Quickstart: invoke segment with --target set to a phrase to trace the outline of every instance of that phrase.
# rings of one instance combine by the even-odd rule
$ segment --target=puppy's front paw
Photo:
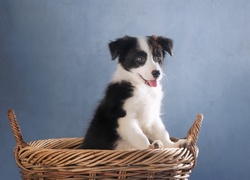
[[[160,140],[156,140],[151,144],[149,145],[149,149],[163,149],[163,144]]]
[[[176,143],[178,143],[178,147],[181,148],[185,148],[189,146],[187,139],[181,139]]]

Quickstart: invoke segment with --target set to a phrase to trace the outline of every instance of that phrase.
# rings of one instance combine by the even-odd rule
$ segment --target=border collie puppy
[[[125,36],[109,43],[110,52],[113,60],[118,59],[118,64],[117,69],[112,80],[108,85],[106,89],[105,95],[96,110],[93,118],[85,136],[85,139],[80,148],[87,149],[107,149],[111,150],[136,149],[179,147],[185,145],[186,140],[180,140],[175,143],[170,140],[169,134],[166,130],[160,117],[161,101],[163,96],[162,87],[160,83],[163,73],[161,68],[166,52],[173,56],[173,43],[171,39],[160,36],[133,37]]]

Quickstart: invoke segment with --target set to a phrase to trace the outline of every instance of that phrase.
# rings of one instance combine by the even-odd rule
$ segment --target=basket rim
[[[187,147],[175,147],[159,149],[126,149],[120,150],[122,149],[117,150],[115,149],[111,150],[103,149],[82,149],[64,148],[47,148],[46,146],[36,147],[37,146],[36,143],[49,141],[62,141],[69,140],[67,141],[76,140],[83,141],[84,139],[84,137],[61,137],[57,138],[53,138],[43,139],[34,140],[27,142],[25,146],[21,146],[23,148],[28,147],[30,147],[38,149],[58,150],[68,150],[85,151],[97,151],[112,152],[116,151],[117,152],[129,152],[146,151],[162,151],[172,149],[184,149]],[[17,144],[17,146],[20,146],[20,145]],[[198,148],[196,145],[194,146]],[[53,143],[55,142],[51,142]],[[50,142],[49,144],[51,144]]]
[[[8,116],[14,137],[18,146],[24,147],[28,145],[29,144],[25,142],[23,138],[19,124],[14,111],[13,109],[9,109],[8,112]],[[196,145],[201,127],[203,120],[203,114],[201,113],[197,115],[195,120],[193,124],[189,130],[186,137],[187,141],[187,146],[196,146]],[[61,139],[59,138],[50,138],[53,139]],[[177,139],[179,138],[175,138],[173,139]],[[33,142],[32,140],[31,142]]]
[[[183,168],[194,169],[196,162],[196,152],[188,148],[168,148],[162,149],[122,150],[99,150],[77,149],[62,149],[44,148],[40,148],[28,145],[24,147],[17,145],[14,152],[17,164],[21,169],[27,171],[25,172],[34,171],[31,168],[36,166],[36,169],[46,169],[49,167],[64,167],[62,171],[69,171],[66,169],[71,169],[73,163],[73,166],[80,167],[99,169],[114,168],[143,168],[160,168],[159,171],[166,169],[172,169],[175,170]],[[183,163],[182,167],[178,166]],[[173,164],[171,168],[169,164]],[[65,138],[68,139],[73,139],[71,138]]]
[[[27,179],[50,177],[63,177],[67,179],[69,177],[84,177],[91,179],[98,179],[107,175],[111,177],[115,176],[124,179],[124,177],[131,177],[137,173],[140,177],[148,175],[154,179],[154,177],[162,177],[161,175],[171,177],[171,179],[186,179],[191,171],[196,165],[199,150],[196,144],[200,130],[203,118],[203,114],[198,114],[192,126],[189,130],[186,137],[188,142],[186,147],[157,149],[135,149],[113,150],[89,149],[77,149],[84,139],[84,137],[64,137],[44,139],[34,140],[27,143],[24,140],[15,114],[13,110],[9,110],[8,115],[11,127],[16,141],[16,145],[14,151],[14,155],[17,166],[21,169],[22,177]],[[176,140],[179,138],[173,138],[173,141]]]

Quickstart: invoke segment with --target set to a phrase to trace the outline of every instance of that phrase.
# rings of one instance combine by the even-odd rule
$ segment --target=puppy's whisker
[[[167,72],[169,73],[164,74],[164,78],[168,81],[170,81],[174,79],[174,74],[170,72],[171,73]]]
[[[168,81],[168,77],[164,72],[163,75],[162,79],[166,81]]]

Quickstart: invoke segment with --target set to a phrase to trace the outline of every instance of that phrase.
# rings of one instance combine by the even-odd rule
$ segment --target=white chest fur
[[[161,104],[162,96],[161,86],[159,85],[156,87],[150,87],[146,85],[142,84],[143,85],[137,86],[135,87],[134,92],[132,97],[127,100],[124,104],[124,109],[128,114],[128,116],[132,116],[130,118],[136,119],[141,128],[143,129],[147,128],[153,123],[154,119],[159,117]]]
[[[114,76],[112,81],[115,82],[124,80],[130,82],[134,88],[133,90],[133,94],[130,98],[125,100],[123,107],[123,108],[126,112],[126,119],[132,119],[138,123],[141,128],[144,129],[148,127],[153,123],[154,119],[159,118],[160,114],[161,105],[161,101],[163,97],[162,87],[159,81],[157,87],[151,87],[145,84],[144,84],[142,80],[138,78],[136,79],[132,73],[126,71],[119,65],[118,64],[118,68]]]
[[[129,98],[125,100],[122,108],[127,114],[123,117],[118,119],[118,125],[117,132],[121,138],[117,143],[116,149],[134,149],[132,148],[140,149],[144,149],[148,148],[149,144],[149,137],[152,133],[155,125],[157,124],[165,130],[160,118],[161,101],[163,97],[162,87],[158,79],[157,87],[152,87],[145,84],[143,80],[139,76],[136,72],[131,73],[125,70],[118,64],[118,68],[113,78],[112,82],[117,82],[126,81],[131,83],[133,87],[133,95]]]
[[[159,123],[160,107],[162,96],[161,86],[160,85],[154,88],[150,87],[144,84],[139,85],[141,86],[136,86],[133,93],[133,96],[126,100],[124,103],[123,109],[126,111],[126,116],[122,118],[118,119],[118,125],[117,131],[122,139],[118,141],[116,149],[131,149],[135,148],[144,149],[149,146],[149,142],[146,136],[151,130],[154,123]],[[132,144],[135,143],[137,144]]]

